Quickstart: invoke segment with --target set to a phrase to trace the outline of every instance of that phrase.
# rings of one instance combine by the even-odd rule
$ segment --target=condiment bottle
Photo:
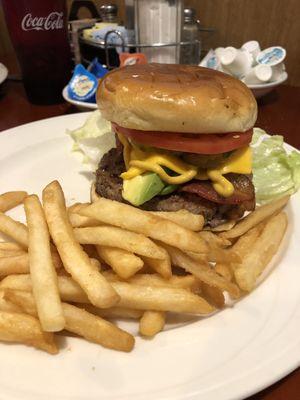
[[[180,64],[189,64],[198,65],[200,60],[201,47],[200,34],[200,22],[196,18],[196,11],[192,8],[184,8],[184,22],[182,31],[182,35],[181,42],[189,42],[189,44],[181,46],[180,55]]]

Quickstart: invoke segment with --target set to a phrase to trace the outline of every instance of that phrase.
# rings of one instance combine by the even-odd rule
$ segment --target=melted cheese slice
[[[140,149],[136,146],[129,143],[127,139],[122,135],[118,134],[120,140],[124,147],[123,155],[127,171],[121,174],[121,178],[125,180],[131,179],[147,171],[151,171],[157,173],[163,181],[169,184],[182,184],[194,179],[205,180],[210,179],[217,193],[224,197],[228,197],[232,195],[234,191],[233,185],[223,175],[230,173],[249,174],[252,172],[252,153],[249,146],[237,150],[229,157],[224,162],[218,169],[201,170],[197,167],[184,162],[176,156],[162,153],[156,153],[152,151],[145,151]],[[169,175],[163,167],[165,167],[177,174],[176,176]]]
[[[224,197],[228,197],[232,195],[234,191],[234,187],[223,175],[230,173],[246,174],[250,174],[252,171],[252,152],[251,147],[247,146],[237,150],[217,169],[212,169],[198,173],[196,178],[201,180],[206,179],[210,179],[216,192]]]

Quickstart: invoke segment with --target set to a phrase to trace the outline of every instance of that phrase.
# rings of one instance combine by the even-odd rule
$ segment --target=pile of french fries
[[[59,183],[54,181],[44,188],[41,202],[37,195],[29,195],[25,192],[10,192],[0,195],[0,231],[9,239],[0,243],[0,340],[27,344],[55,355],[59,350],[55,340],[55,332],[67,335],[71,333],[108,348],[128,352],[133,349],[135,341],[134,336],[115,325],[118,318],[134,319],[139,321],[139,334],[145,337],[153,337],[163,329],[170,313],[184,313],[207,316],[226,306],[226,295],[234,302],[253,290],[259,277],[277,251],[287,227],[287,216],[282,210],[289,200],[288,196],[258,208],[235,224],[231,223],[215,232],[203,229],[204,218],[186,211],[172,212],[147,212],[128,205],[102,198],[93,203],[76,203],[67,208],[63,191]],[[20,204],[24,205],[27,225],[10,218],[5,212]]]

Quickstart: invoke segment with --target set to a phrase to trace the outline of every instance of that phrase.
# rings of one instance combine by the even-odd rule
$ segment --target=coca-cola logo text
[[[42,17],[34,16],[33,17],[31,13],[26,14],[23,19],[21,24],[22,28],[24,31],[35,30],[53,30],[62,29],[63,27],[63,12],[52,12],[46,17]]]

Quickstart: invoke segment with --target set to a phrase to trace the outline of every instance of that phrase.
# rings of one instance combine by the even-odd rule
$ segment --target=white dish
[[[161,333],[153,340],[144,340],[137,336],[135,350],[128,354],[111,351],[77,338],[62,339],[60,355],[52,356],[25,346],[0,343],[0,355],[2,362],[0,378],[0,397],[6,400],[38,400],[42,399],[61,400],[151,400],[194,400],[198,399],[213,400],[241,399],[265,388],[289,373],[300,365],[300,275],[299,262],[300,220],[299,193],[293,197],[288,207],[290,224],[287,236],[275,261],[276,267],[270,275],[255,291],[231,308],[226,309],[209,318],[192,321]],[[83,124],[88,115],[84,113],[43,120],[0,133],[0,172],[1,192],[18,189],[41,194],[44,185],[57,178],[65,189],[67,202],[88,201],[91,174],[71,152],[71,140],[65,133],[66,128],[73,129]],[[136,334],[137,324],[124,322],[120,324]],[[12,215],[19,218],[22,210],[18,209]]]
[[[68,102],[71,104],[75,105],[80,111],[84,111],[95,110],[98,108],[96,103],[91,103],[74,100],[69,97],[68,93],[67,86],[63,89],[62,94],[63,98]]]
[[[0,64],[0,84],[2,84],[6,79],[8,75],[8,71],[5,65],[1,63]]]
[[[267,94],[273,90],[275,88],[285,82],[288,78],[288,74],[285,72],[284,71],[280,79],[274,82],[271,82],[263,84],[257,84],[253,85],[247,84],[247,85],[252,91],[255,97],[255,98],[259,98]]]

